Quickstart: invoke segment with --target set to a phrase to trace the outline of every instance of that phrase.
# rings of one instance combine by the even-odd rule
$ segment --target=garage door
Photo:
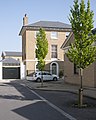
[[[20,79],[20,67],[14,67],[16,68],[12,67],[3,67],[3,79]]]

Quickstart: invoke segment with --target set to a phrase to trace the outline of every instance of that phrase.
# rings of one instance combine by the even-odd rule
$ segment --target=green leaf
[[[71,44],[71,46],[69,50],[68,49],[68,53],[66,53],[67,56],[71,62],[75,63],[78,68],[82,68],[83,69],[87,67],[91,64],[96,60],[96,46],[93,46],[93,45],[96,40],[96,35],[93,35],[91,31],[92,31],[93,25],[93,11],[90,10],[90,1],[88,0],[87,7],[86,9],[85,5],[84,0],[81,0],[81,3],[79,4],[78,0],[74,0],[74,4],[70,11],[72,13],[69,16],[69,20],[72,26],[72,28],[74,35],[74,42],[75,40],[74,44]]]
[[[37,48],[35,52],[38,60],[38,66],[39,70],[43,70],[45,65],[45,61],[44,60],[48,52],[48,41],[46,37],[46,35],[44,29],[40,28],[39,32],[36,37],[36,44]]]

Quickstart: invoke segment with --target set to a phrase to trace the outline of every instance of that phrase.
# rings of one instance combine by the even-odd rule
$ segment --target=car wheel
[[[41,82],[41,79],[39,78],[36,79],[37,82]]]
[[[56,81],[57,81],[57,77],[54,77],[53,80]]]

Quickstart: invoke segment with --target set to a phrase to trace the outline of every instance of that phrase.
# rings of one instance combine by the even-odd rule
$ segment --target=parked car
[[[42,76],[43,76],[43,80],[47,80],[45,81],[50,80],[55,80],[55,81],[59,79],[60,78],[56,75],[50,74],[50,73],[46,71],[44,71],[40,72],[42,71],[38,71],[34,73],[33,76],[33,80],[37,81],[41,81]]]

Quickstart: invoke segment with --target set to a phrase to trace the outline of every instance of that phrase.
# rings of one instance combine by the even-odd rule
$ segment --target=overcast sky
[[[2,51],[21,51],[22,47],[21,41],[21,37],[19,35],[20,30],[22,26],[23,21],[22,21],[24,14],[27,14],[28,18],[29,24],[39,21],[39,20],[58,21],[66,23],[70,24],[69,23],[68,16],[70,12],[70,8],[73,4],[73,0],[1,0],[0,3],[0,38],[0,55]],[[93,10],[94,14],[94,18],[95,22],[94,23],[94,27],[96,27],[96,0],[90,0],[91,4],[91,10]],[[87,0],[85,0],[86,3]]]

